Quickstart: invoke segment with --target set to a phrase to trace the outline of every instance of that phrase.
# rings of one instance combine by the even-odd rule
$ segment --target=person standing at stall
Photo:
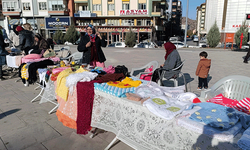
[[[95,31],[94,27],[91,24],[86,27],[86,34],[83,36],[82,36],[79,44],[77,49],[78,49],[79,52],[83,52],[83,54],[82,63],[86,63],[91,65],[92,66],[105,67],[104,61],[105,63],[106,59],[101,47],[106,47],[106,44],[104,38],[101,37],[100,33],[96,32]]]
[[[0,31],[0,81],[4,80],[6,78],[3,77],[3,73],[2,66],[6,64],[6,55],[8,55],[8,53],[5,49],[6,43],[5,45],[3,34],[1,30]]]
[[[18,30],[19,34],[19,45],[21,50],[24,51],[26,55],[27,55],[29,51],[31,48],[31,47],[34,43],[34,36],[33,32],[28,30],[24,30],[21,26],[17,26],[16,29],[17,32]]]

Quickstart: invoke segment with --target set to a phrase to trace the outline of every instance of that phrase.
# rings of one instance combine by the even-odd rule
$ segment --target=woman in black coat
[[[92,66],[105,67],[105,65],[104,63],[106,60],[105,56],[101,48],[102,47],[106,47],[106,45],[105,41],[98,32],[96,34],[94,28],[91,24],[86,27],[86,34],[83,36],[82,36],[79,44],[77,49],[78,49],[79,52],[83,52],[83,54],[82,63],[86,63],[91,65]]]
[[[6,79],[4,78],[3,77],[2,65],[5,65],[6,63],[6,55],[8,55],[8,53],[5,49],[6,44],[4,43],[4,39],[2,31],[0,29],[0,81]]]

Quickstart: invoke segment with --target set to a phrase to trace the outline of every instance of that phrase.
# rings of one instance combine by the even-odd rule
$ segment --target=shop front
[[[49,37],[53,38],[53,34],[58,30],[61,30],[65,35],[66,31],[66,27],[71,25],[71,21],[70,17],[51,17],[53,18],[48,17],[46,18],[45,19],[45,28],[47,32],[48,36]]]

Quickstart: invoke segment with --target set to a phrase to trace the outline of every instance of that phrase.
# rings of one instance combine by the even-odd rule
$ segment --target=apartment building
[[[164,33],[163,21],[166,20],[166,16],[165,12],[167,5],[165,0],[74,0],[75,4],[75,23],[77,28],[80,32],[84,32],[87,24],[93,24],[102,35],[106,37],[109,43],[119,41],[125,41],[126,32],[129,32],[131,28],[131,30],[136,33],[138,41],[141,41],[147,39],[155,41],[158,40],[165,40]]]
[[[197,27],[196,31],[197,29],[197,34],[199,37],[203,37],[206,33],[204,29],[205,29],[205,21],[206,7],[206,3],[205,3],[201,4],[201,5],[197,7],[196,12],[196,17]]]
[[[232,1],[234,0],[206,0],[206,4],[205,23],[205,29],[206,33],[208,33],[213,24],[216,22],[219,28],[221,35],[221,42],[234,42],[234,35],[245,20],[248,25],[250,25],[250,21],[248,17],[250,13],[250,1],[248,0]]]
[[[72,19],[73,21],[74,11],[74,0],[2,0],[2,11],[5,19],[4,26],[8,33],[12,26],[13,25],[28,23],[30,23],[35,31],[40,33],[45,37],[47,37],[54,32],[59,28],[65,32],[66,28],[62,25],[60,25],[60,20],[61,20],[65,22],[69,22],[65,25],[69,26]]]

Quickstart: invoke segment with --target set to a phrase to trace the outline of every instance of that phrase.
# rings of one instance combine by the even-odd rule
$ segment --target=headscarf
[[[20,26],[17,26],[16,28],[18,32],[22,31],[24,29]]]
[[[42,39],[42,35],[38,33],[36,33],[35,36],[36,37],[40,40]]]
[[[86,31],[89,26],[92,30],[92,34],[90,36],[89,34],[90,40],[91,42],[95,42],[96,35],[95,34],[95,30],[93,25],[90,24],[86,26]],[[88,35],[87,31],[86,34],[87,35]]]
[[[13,31],[16,35],[20,35],[19,34],[18,30],[17,32],[16,29],[18,25],[13,25]]]
[[[164,47],[166,51],[165,58],[164,56],[165,60],[166,60],[169,54],[174,50],[176,50],[176,46],[172,43],[170,42],[168,42],[164,44]]]

